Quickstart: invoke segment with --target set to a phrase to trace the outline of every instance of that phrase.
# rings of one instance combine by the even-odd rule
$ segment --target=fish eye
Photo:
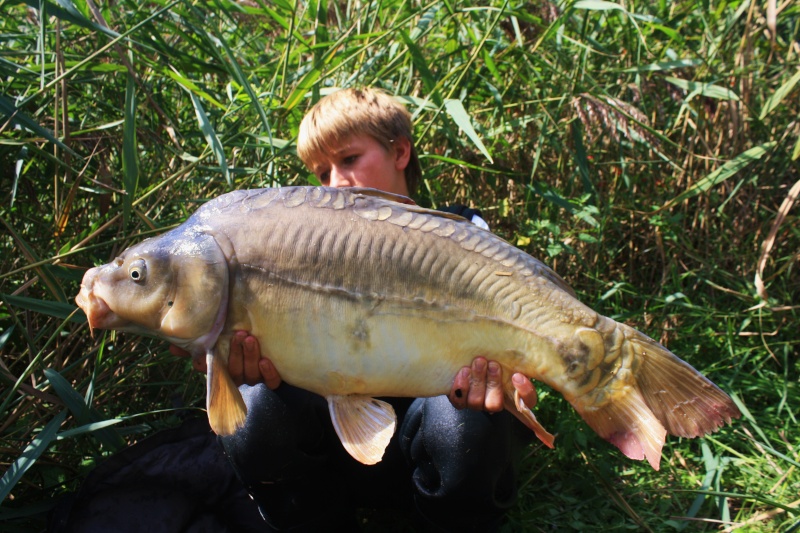
[[[137,259],[131,263],[128,269],[129,276],[131,280],[137,283],[145,282],[146,276],[146,262],[142,259]]]

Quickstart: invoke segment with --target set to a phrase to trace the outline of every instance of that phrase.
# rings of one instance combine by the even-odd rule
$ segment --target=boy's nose
[[[350,173],[343,172],[335,167],[333,167],[330,172],[330,181],[329,185],[332,187],[352,187],[354,184],[351,177]]]

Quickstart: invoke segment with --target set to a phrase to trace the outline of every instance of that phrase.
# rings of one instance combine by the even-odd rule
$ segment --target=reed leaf
[[[125,194],[123,201],[123,226],[129,226],[132,204],[136,197],[139,183],[139,174],[138,147],[136,127],[137,110],[136,87],[134,76],[130,71],[127,76],[127,83],[125,95],[124,120],[123,125],[122,152],[123,183]]]
[[[22,452],[20,456],[13,462],[0,480],[0,502],[3,502],[19,481],[28,469],[32,467],[49,446],[56,438],[58,429],[64,421],[66,417],[66,411],[62,411],[46,424],[42,430]]]
[[[749,149],[730,160],[725,163],[717,169],[697,182],[691,187],[670,200],[664,207],[666,208],[684,201],[707,191],[735,175],[753,162],[761,158],[772,148],[777,144],[773,141]]]
[[[51,369],[45,369],[43,373],[55,391],[70,411],[77,422],[81,426],[105,421],[100,413],[87,404],[85,400],[72,386],[66,379],[57,372]],[[93,431],[98,441],[104,445],[108,451],[117,451],[126,445],[125,441],[113,428],[107,427],[95,426]]]

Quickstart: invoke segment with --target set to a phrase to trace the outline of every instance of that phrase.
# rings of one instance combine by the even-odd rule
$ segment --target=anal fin
[[[240,392],[233,382],[223,361],[210,350],[206,355],[207,369],[207,409],[210,426],[215,433],[222,436],[232,434],[245,423],[247,409]]]
[[[326,397],[335,430],[343,445],[350,455],[363,464],[370,465],[380,462],[396,427],[396,417],[393,407],[386,402],[365,396],[337,396],[333,395]]]
[[[527,406],[519,395],[518,391],[509,383],[504,386],[504,408],[510,412],[526,426],[533,431],[539,440],[545,444],[548,448],[554,448],[554,443],[555,437],[544,428],[538,421],[532,411]]]

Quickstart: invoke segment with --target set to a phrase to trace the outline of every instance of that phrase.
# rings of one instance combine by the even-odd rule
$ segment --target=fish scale
[[[666,432],[692,438],[713,431],[740,414],[728,396],[688,364],[638,331],[598,314],[577,300],[574,292],[553,270],[498,237],[457,216],[419,208],[405,198],[373,190],[295,187],[232,192],[206,203],[180,227],[125,251],[116,262],[87,271],[77,302],[86,312],[91,328],[114,328],[159,336],[187,349],[197,358],[205,357],[208,369],[208,413],[212,428],[220,434],[230,434],[244,423],[246,408],[226,369],[231,334],[241,328],[253,334],[284,380],[326,397],[337,433],[348,452],[367,465],[379,461],[397,422],[392,408],[373,396],[429,396],[447,393],[458,370],[480,355],[502,366],[504,405],[550,447],[554,440],[517,396],[510,377],[517,371],[560,392],[595,431],[633,459],[646,459],[657,469]],[[129,275],[132,265],[146,265],[142,277]],[[174,294],[175,306],[168,306],[161,294]]]

